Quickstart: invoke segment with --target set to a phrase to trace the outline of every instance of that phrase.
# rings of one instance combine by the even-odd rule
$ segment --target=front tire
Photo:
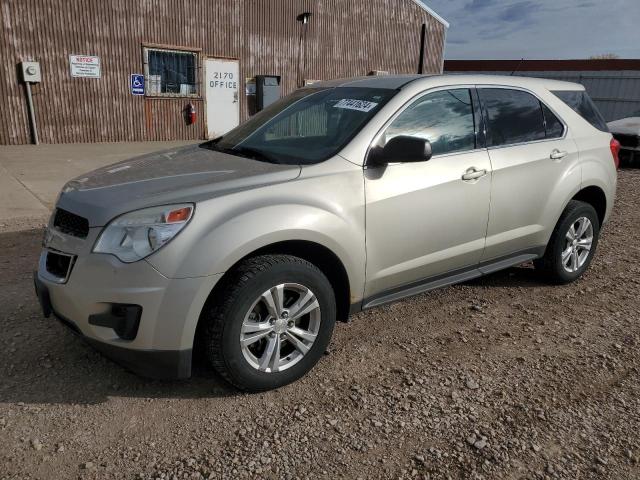
[[[203,332],[207,358],[218,373],[231,384],[244,391],[262,391],[277,388],[295,381],[311,370],[323,355],[331,339],[336,317],[336,305],[334,292],[325,275],[314,265],[300,258],[287,255],[263,255],[248,259],[235,268],[220,289],[212,296],[204,313],[205,328]]]
[[[546,249],[544,257],[534,262],[535,266],[548,281],[558,284],[565,284],[575,281],[587,270],[595,253],[599,238],[600,226],[598,216],[595,210],[590,204],[572,199],[566,207],[556,225]]]

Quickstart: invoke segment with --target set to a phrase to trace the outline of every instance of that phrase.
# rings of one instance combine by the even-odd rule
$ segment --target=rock
[[[94,465],[94,463],[90,461],[88,462],[84,462],[86,463],[81,464],[81,468],[86,470],[93,469]]]
[[[37,439],[32,439],[30,443],[31,443],[32,448],[37,451],[39,451],[41,450],[43,446],[41,442],[36,438]]]
[[[467,379],[465,384],[468,389],[475,390],[480,388],[480,387],[479,383],[472,379]]]
[[[60,443],[57,446],[56,452],[61,453],[65,451],[65,449],[64,445]]]
[[[592,470],[597,473],[601,475],[603,475],[607,472],[606,471],[602,465],[594,465],[593,469]]]
[[[486,447],[488,442],[487,442],[486,438],[482,437],[482,438],[476,441],[473,445],[476,449],[480,450]]]

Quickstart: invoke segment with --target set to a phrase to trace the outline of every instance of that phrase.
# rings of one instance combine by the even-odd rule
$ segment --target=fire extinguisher
[[[195,107],[192,103],[189,103],[186,108],[187,118],[187,123],[190,125],[196,123],[197,119],[197,115]]]

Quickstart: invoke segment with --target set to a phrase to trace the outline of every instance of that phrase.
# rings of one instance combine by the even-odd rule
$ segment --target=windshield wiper
[[[271,163],[278,163],[275,159],[263,152],[263,151],[248,147],[233,147],[235,148],[225,149],[225,153],[234,154],[245,157],[260,161],[263,161]]]
[[[219,145],[219,141],[222,137],[218,138],[200,145],[206,148],[228,154],[271,163],[279,163],[277,160],[260,150],[249,147],[240,146],[230,147],[222,147]]]

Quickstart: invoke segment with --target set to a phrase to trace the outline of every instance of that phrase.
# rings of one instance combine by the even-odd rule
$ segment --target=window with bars
[[[198,67],[198,52],[144,47],[145,95],[152,96],[195,97],[199,96]]]

